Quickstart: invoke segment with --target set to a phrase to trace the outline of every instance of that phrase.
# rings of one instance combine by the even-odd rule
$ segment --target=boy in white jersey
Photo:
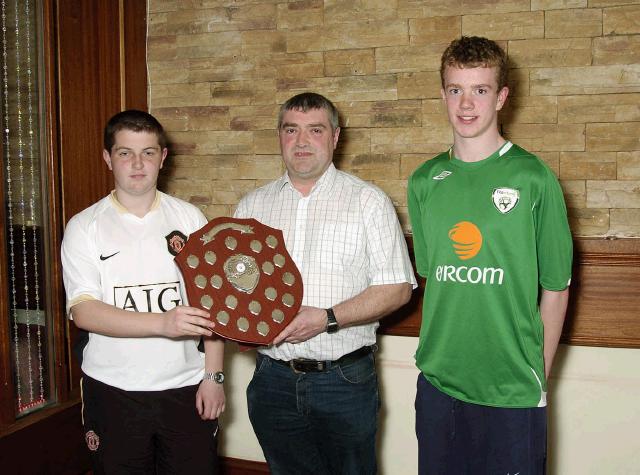
[[[495,42],[479,37],[463,37],[451,43],[443,55],[441,67],[442,95],[455,138],[452,148],[420,166],[409,179],[408,204],[412,226],[417,272],[427,279],[422,322],[416,362],[421,372],[418,378],[416,401],[416,432],[419,444],[419,472],[423,474],[458,473],[490,474],[503,473],[537,474],[545,472],[546,450],[546,383],[560,336],[567,305],[573,247],[561,190],[551,170],[538,158],[501,137],[496,119],[508,96],[506,55]]]
[[[217,418],[224,409],[225,397],[222,385],[223,341],[212,337],[213,324],[206,311],[187,306],[179,272],[173,258],[181,249],[189,234],[206,224],[205,216],[193,205],[159,192],[156,188],[158,174],[167,155],[166,140],[162,127],[154,117],[142,111],[128,110],[112,116],[105,129],[103,159],[114,175],[115,191],[72,218],[67,225],[62,245],[63,274],[67,298],[67,311],[77,327],[88,332],[88,341],[82,352],[83,421],[86,441],[92,457],[93,473],[217,473]],[[203,337],[205,354],[198,352],[198,342]]]

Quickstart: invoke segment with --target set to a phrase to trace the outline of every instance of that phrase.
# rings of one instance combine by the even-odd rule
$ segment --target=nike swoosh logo
[[[108,259],[114,256],[120,252],[121,251],[118,251],[110,255],[106,256],[100,255],[100,260],[103,261]]]

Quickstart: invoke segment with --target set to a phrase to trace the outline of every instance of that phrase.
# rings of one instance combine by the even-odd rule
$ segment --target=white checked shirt
[[[417,286],[404,239],[394,208],[388,196],[377,187],[358,178],[338,170],[331,164],[306,198],[293,187],[287,175],[250,193],[241,200],[235,213],[236,218],[254,218],[266,225],[282,230],[287,249],[302,274],[304,287],[303,305],[324,308],[332,307],[360,293],[372,285],[407,283]],[[307,341],[296,344],[287,343],[258,350],[272,358],[284,360],[307,358],[318,360],[335,360],[348,353],[376,342],[377,322],[339,329],[335,334],[321,333]]]

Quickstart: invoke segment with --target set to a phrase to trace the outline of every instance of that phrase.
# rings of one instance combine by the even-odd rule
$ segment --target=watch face
[[[214,376],[214,380],[215,382],[220,384],[224,382],[225,376],[223,372],[216,372]]]

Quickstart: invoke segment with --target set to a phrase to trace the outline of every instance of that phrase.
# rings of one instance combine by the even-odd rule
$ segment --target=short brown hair
[[[283,117],[285,112],[291,110],[301,111],[306,113],[309,110],[318,109],[322,109],[326,110],[333,132],[339,127],[339,115],[337,109],[331,101],[325,97],[319,94],[311,92],[305,92],[292,97],[283,104],[280,109],[278,119],[278,131],[282,127]]]
[[[146,112],[134,109],[130,109],[118,113],[111,117],[104,130],[104,149],[110,153],[112,148],[115,143],[115,137],[116,133],[123,130],[127,130],[135,132],[146,132],[156,134],[158,143],[163,150],[167,145],[167,139],[163,127],[156,118]]]
[[[498,91],[507,85],[508,77],[507,56],[503,49],[495,42],[483,37],[472,36],[472,37],[463,36],[451,42],[442,55],[440,72],[442,87],[445,88],[444,79],[444,75],[446,67],[470,68],[480,67],[484,67],[488,68],[493,67],[497,67],[497,75]]]

